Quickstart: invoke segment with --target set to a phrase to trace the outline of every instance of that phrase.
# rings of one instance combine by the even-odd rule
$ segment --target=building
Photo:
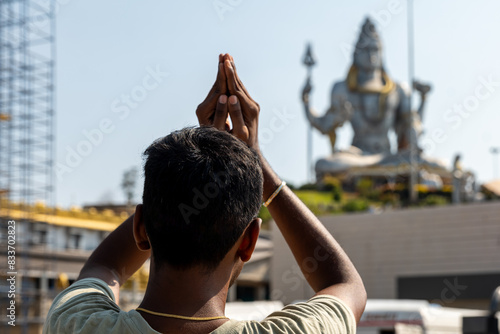
[[[108,209],[100,212],[96,209],[91,207],[85,210],[75,208],[71,210],[49,209],[40,204],[32,208],[29,221],[22,218],[27,214],[11,203],[9,211],[4,204],[0,210],[0,246],[4,251],[8,248],[9,221],[15,221],[15,259],[13,270],[15,273],[16,327],[9,326],[4,320],[0,324],[0,333],[40,333],[52,301],[60,291],[76,280],[83,265],[92,252],[108,234],[130,215],[125,211],[118,213]],[[244,268],[237,282],[231,289],[228,297],[229,301],[248,301],[269,299],[269,266],[272,254],[272,244],[264,230],[263,236],[258,241],[254,255]],[[146,288],[149,275],[149,261],[122,286],[120,298],[120,307],[125,310],[137,307]],[[0,317],[6,319],[9,304],[12,299],[8,297],[8,285],[2,284],[0,294]],[[8,263],[7,251],[0,253],[0,263]],[[10,277],[7,271],[1,271],[0,278],[4,283]]]
[[[488,309],[492,293],[500,283],[500,201],[464,205],[408,209],[375,214],[364,213],[321,217],[320,219],[345,250],[363,278],[369,299],[424,299],[444,306],[477,309]],[[286,303],[311,297],[313,292],[306,282],[279,230],[273,225],[272,236],[274,246],[271,277],[271,298]],[[319,259],[312,259],[309,264],[312,270]]]
[[[15,252],[15,262],[12,270],[0,273],[4,282],[9,276],[8,272],[15,272],[16,327],[9,326],[2,320],[0,332],[5,333],[14,333],[21,332],[36,333],[40,332],[50,305],[57,293],[76,279],[83,264],[95,247],[118,225],[122,218],[109,212],[101,213],[90,210],[86,212],[76,209],[69,210],[49,209],[40,204],[30,208],[30,219],[25,219],[26,214],[24,206],[17,209],[15,204],[5,205],[0,210],[0,245],[5,251],[10,244]],[[0,316],[6,320],[7,312],[6,307],[10,302],[7,291],[2,291],[0,295]],[[8,242],[9,225],[15,227],[15,242]],[[1,252],[0,259],[1,263],[7,263],[7,252]],[[1,289],[9,289],[4,284]],[[13,220],[16,224],[8,223]]]

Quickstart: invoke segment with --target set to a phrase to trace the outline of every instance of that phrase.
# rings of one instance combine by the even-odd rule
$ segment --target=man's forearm
[[[303,273],[313,290],[317,292],[335,285],[348,285],[358,292],[361,300],[364,295],[364,287],[361,279],[354,266],[340,246],[317,218],[297,197],[289,188],[285,187],[268,207],[272,216],[283,235]],[[263,164],[264,182],[264,199],[269,198],[279,185],[281,181],[264,158],[261,158]]]
[[[94,251],[85,264],[80,273],[79,279],[90,277],[97,277],[102,279],[110,285],[115,284],[114,279],[120,286],[136,271],[137,271],[150,256],[150,251],[142,251],[138,249],[133,236],[133,220],[134,214],[126,220],[106,238],[102,242]]]

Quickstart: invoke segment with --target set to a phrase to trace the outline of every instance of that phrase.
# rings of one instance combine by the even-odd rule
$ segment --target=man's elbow
[[[359,278],[359,282],[356,283],[355,292],[356,290],[355,301],[355,308],[353,312],[356,318],[356,321],[359,322],[364,311],[366,306],[367,300],[367,293],[365,287],[361,278]]]

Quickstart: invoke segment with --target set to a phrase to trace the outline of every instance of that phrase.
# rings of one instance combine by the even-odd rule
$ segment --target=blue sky
[[[241,78],[261,108],[261,139],[264,153],[277,172],[288,181],[299,185],[307,180],[306,153],[307,124],[300,99],[300,93],[307,72],[301,62],[307,42],[312,42],[317,61],[313,74],[312,104],[322,114],[328,107],[330,90],[335,81],[344,79],[351,62],[351,49],[357,38],[359,28],[367,14],[373,18],[383,42],[385,65],[390,76],[398,82],[408,81],[407,26],[406,0],[373,1],[265,1],[261,0],[137,1],[60,0],[58,4],[57,33],[57,123],[56,146],[59,176],[56,180],[57,203],[65,207],[109,200],[119,203],[125,200],[120,184],[124,169],[142,166],[141,154],[153,140],[174,130],[197,123],[194,110],[205,97],[215,78],[218,53],[229,52],[234,56]],[[500,2],[493,0],[466,1],[462,0],[415,1],[415,77],[433,85],[425,113],[424,126],[426,131],[421,140],[429,155],[442,159],[451,165],[454,154],[462,153],[464,167],[473,170],[481,182],[493,179],[493,158],[489,151],[491,146],[500,146],[500,61],[500,44],[495,40],[500,27]],[[313,138],[315,160],[330,153],[329,140],[315,131]],[[348,124],[339,133],[340,148],[350,145],[352,132]],[[136,200],[141,200],[142,178],[136,190]]]

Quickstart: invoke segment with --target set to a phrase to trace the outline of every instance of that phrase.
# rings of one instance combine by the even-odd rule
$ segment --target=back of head
[[[151,243],[154,261],[157,266],[167,264],[178,269],[185,269],[199,264],[211,270],[216,267],[239,238],[252,219],[257,216],[261,204],[263,178],[259,157],[247,145],[227,132],[208,127],[188,128],[177,131],[157,140],[147,148],[144,153],[146,160],[144,168],[145,176],[143,199],[143,217],[147,233]]]

